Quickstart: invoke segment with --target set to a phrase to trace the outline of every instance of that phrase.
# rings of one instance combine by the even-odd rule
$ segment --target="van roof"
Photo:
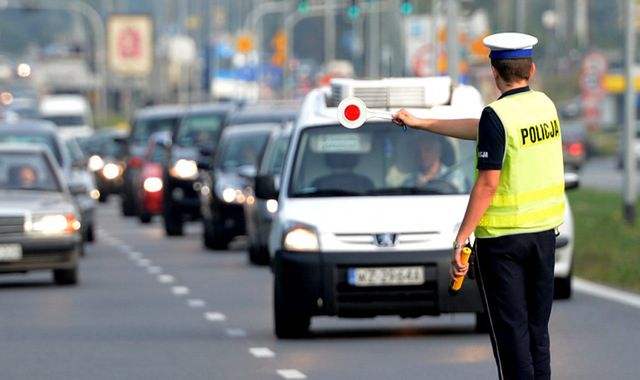
[[[451,88],[449,77],[433,77],[431,78],[387,78],[379,80],[334,79],[329,86],[314,89],[306,96],[296,125],[302,127],[318,125],[338,124],[337,109],[340,100],[348,96],[360,96],[371,109],[393,113],[404,107],[419,117],[430,117],[450,119],[459,118],[479,118],[484,105],[481,95],[474,87],[467,85],[461,85]],[[382,119],[371,119],[371,122],[386,122]]]
[[[69,111],[74,111],[85,112],[89,109],[89,105],[86,99],[80,95],[49,95],[42,97],[39,108],[41,113],[50,114],[66,113]]]

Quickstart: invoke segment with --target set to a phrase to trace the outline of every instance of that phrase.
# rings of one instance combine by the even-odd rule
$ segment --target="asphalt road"
[[[272,333],[271,274],[267,268],[249,266],[240,242],[229,252],[206,252],[201,246],[199,225],[189,226],[186,237],[166,239],[158,223],[143,227],[133,219],[123,219],[118,215],[116,203],[100,207],[98,243],[88,246],[87,255],[81,262],[81,284],[76,287],[58,287],[52,284],[50,273],[0,276],[0,379],[191,379],[406,379],[497,378],[488,337],[472,333],[473,316],[462,315],[406,320],[391,317],[361,320],[313,319],[312,336],[307,339],[278,341]],[[637,379],[640,372],[636,343],[640,341],[640,309],[577,292],[572,300],[555,302],[551,322],[553,379]]]
[[[617,167],[617,161],[615,157],[596,157],[588,160],[579,172],[580,176],[580,186],[600,190],[617,192],[621,193],[624,185],[624,171]],[[640,193],[640,166],[636,174],[636,184],[637,192]]]

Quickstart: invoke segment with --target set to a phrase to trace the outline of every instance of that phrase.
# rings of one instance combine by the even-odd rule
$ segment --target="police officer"
[[[482,42],[491,49],[491,70],[501,96],[484,109],[479,120],[473,119],[451,120],[421,119],[415,117],[405,110],[401,110],[394,116],[411,127],[460,138],[477,140],[476,178],[463,221],[454,242],[451,276],[466,275],[469,266],[460,264],[460,250],[473,231],[475,236],[477,278],[490,326],[490,336],[500,379],[551,379],[548,324],[553,296],[554,264],[556,229],[563,221],[565,204],[563,163],[560,130],[556,108],[551,100],[543,93],[531,90],[528,85],[535,72],[535,66],[532,60],[532,48],[538,42],[534,36],[517,33],[500,33],[486,37]]]

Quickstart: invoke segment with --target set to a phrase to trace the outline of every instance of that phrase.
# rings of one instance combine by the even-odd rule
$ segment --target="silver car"
[[[60,285],[75,285],[78,281],[78,258],[82,245],[80,214],[71,192],[82,192],[84,188],[69,188],[65,182],[57,165],[46,147],[34,144],[25,144],[1,143],[0,148],[0,273],[10,273],[43,270],[53,270],[53,280]]]

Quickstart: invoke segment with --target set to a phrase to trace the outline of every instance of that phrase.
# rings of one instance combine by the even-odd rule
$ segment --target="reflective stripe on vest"
[[[537,231],[554,228],[563,222],[565,205],[564,190],[564,178],[560,127],[556,110],[551,100],[541,92],[528,91],[507,96],[492,103],[487,107],[491,107],[504,125],[506,141],[505,156],[496,193],[476,230],[476,236],[481,237],[498,236],[516,232]]]

